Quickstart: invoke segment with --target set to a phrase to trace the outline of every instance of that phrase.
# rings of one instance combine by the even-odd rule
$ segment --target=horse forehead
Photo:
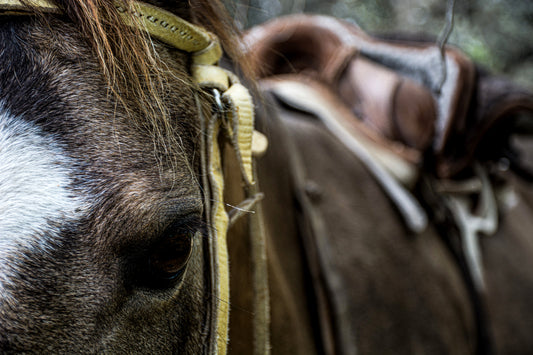
[[[37,126],[27,121],[15,117],[0,105],[0,277],[5,276],[1,266],[20,248],[49,248],[53,243],[54,235],[59,232],[52,229],[68,221],[76,220],[83,209],[83,203],[70,188],[74,165],[52,137],[44,135]]]

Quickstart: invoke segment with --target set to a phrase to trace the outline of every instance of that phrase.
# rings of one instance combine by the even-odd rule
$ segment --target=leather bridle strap
[[[260,152],[266,148],[263,136],[254,130],[254,107],[250,94],[234,74],[217,66],[223,53],[217,37],[213,34],[176,16],[169,12],[148,4],[134,1],[130,5],[116,0],[115,7],[127,25],[137,27],[166,44],[191,54],[193,80],[203,89],[213,95],[218,108],[208,114],[203,114],[198,95],[197,100],[204,130],[207,134],[204,141],[205,178],[206,202],[208,213],[207,220],[211,227],[209,231],[209,243],[212,301],[209,320],[209,333],[216,337],[215,345],[206,347],[212,353],[225,354],[227,350],[229,314],[229,272],[226,236],[228,227],[228,217],[223,199],[224,181],[220,148],[218,143],[220,134],[229,137],[238,159],[247,192],[257,192],[255,187],[252,151]],[[262,290],[256,297],[255,308],[262,316],[260,322],[254,322],[254,354],[269,354],[269,333],[268,314],[262,314],[269,311],[268,286],[267,282],[264,238],[260,212],[251,214],[251,226],[261,235],[251,235],[251,242],[260,257],[254,260],[262,274],[254,278],[254,288]],[[54,4],[45,0],[0,0],[0,15],[33,15],[35,10],[46,13],[61,13],[60,9]],[[260,146],[253,147],[253,137]]]
[[[188,22],[163,9],[144,3],[135,1],[130,6],[125,3],[119,1],[115,1],[115,7],[125,23],[128,25],[138,27],[148,33],[153,37],[175,48],[188,52],[193,54],[193,64],[207,64],[211,65],[217,63],[222,55],[222,50],[216,36],[207,31],[202,28]],[[27,0],[23,2],[19,0],[0,0],[0,13],[11,14],[32,14],[34,9],[47,13],[59,13],[62,11],[54,4],[45,0]],[[33,8],[29,8],[26,4],[30,5]]]

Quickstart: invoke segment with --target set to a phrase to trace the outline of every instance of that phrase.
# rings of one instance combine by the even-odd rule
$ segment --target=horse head
[[[129,0],[119,9],[113,1],[52,1],[44,5],[32,2],[16,5],[8,1],[2,7],[0,32],[0,352],[94,353],[99,352],[126,353],[201,352],[210,347],[214,337],[209,326],[209,308],[214,297],[205,263],[209,256],[206,242],[210,227],[205,221],[204,200],[202,196],[199,112],[212,104],[193,82],[190,65],[192,55],[151,37],[120,20],[119,12],[131,12],[132,18],[140,14]],[[192,6],[185,2],[166,4],[165,10],[186,20],[223,31],[223,19],[217,15],[216,5],[196,0]]]

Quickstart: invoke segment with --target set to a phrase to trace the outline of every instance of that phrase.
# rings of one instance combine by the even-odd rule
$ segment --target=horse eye
[[[193,235],[190,233],[181,234],[179,233],[163,240],[153,247],[150,253],[149,259],[149,263],[152,275],[165,280],[171,280],[181,275],[192,253]]]

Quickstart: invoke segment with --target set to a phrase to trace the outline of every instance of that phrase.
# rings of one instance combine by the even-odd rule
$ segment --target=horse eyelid
[[[203,232],[205,223],[202,220],[200,214],[191,214],[193,215],[181,216],[163,230],[163,232],[160,236],[161,239],[172,237],[179,235],[189,235],[194,238],[199,234],[204,234]]]

